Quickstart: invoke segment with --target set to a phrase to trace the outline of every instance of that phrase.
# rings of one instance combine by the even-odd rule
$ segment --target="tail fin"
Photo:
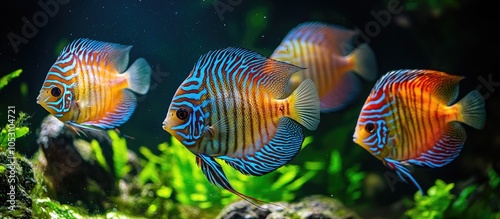
[[[486,120],[486,116],[484,99],[480,93],[476,90],[472,91],[457,103],[460,107],[461,111],[460,110],[461,118],[458,120],[472,127],[480,130],[484,127]]]
[[[139,94],[146,94],[149,89],[150,83],[151,74],[152,70],[150,66],[146,60],[142,58],[139,58],[134,62],[124,74],[128,74],[129,76],[129,89]]]
[[[288,97],[294,99],[293,108],[295,113],[292,113],[291,118],[293,119],[310,130],[315,130],[319,124],[320,120],[320,105],[318,93],[317,89],[313,81],[309,79],[306,79],[300,84],[296,90]]]
[[[377,72],[377,66],[375,58],[375,55],[370,47],[366,44],[362,44],[352,51],[353,52],[349,54],[349,57],[353,60],[354,64],[354,68],[353,71],[367,80],[372,81],[376,79],[378,73]]]

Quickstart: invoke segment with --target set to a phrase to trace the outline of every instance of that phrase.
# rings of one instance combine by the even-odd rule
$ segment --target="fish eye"
[[[375,130],[375,125],[372,123],[367,123],[365,127],[365,130],[369,133],[373,133]]]
[[[61,95],[61,91],[60,88],[56,87],[53,87],[51,90],[51,95],[55,97],[59,97]]]
[[[188,118],[189,114],[189,113],[186,109],[182,108],[180,110],[179,108],[176,112],[176,115],[179,119],[184,120]]]

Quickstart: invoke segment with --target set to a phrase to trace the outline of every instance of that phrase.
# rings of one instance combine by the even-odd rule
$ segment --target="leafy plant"
[[[117,178],[121,178],[130,172],[132,168],[128,163],[128,152],[126,140],[124,137],[120,137],[117,132],[113,130],[108,130],[108,134],[112,141],[113,158],[114,166],[114,171]]]
[[[432,219],[443,218],[445,212],[449,207],[455,196],[449,193],[454,188],[454,183],[447,184],[441,180],[436,180],[435,185],[428,189],[427,196],[423,196],[420,192],[415,193],[414,197],[415,203],[415,207],[407,211],[406,215],[413,219],[416,218],[427,218]]]
[[[4,87],[14,78],[19,77],[22,72],[22,69],[18,69],[4,76],[0,79],[0,90]]]
[[[26,113],[20,111],[15,121],[10,122],[3,127],[0,132],[0,152],[5,150],[8,146],[9,140],[9,133],[14,133],[15,139],[20,138],[29,133],[29,129],[27,126],[26,122],[29,117]],[[22,72],[22,68],[12,72],[4,76],[0,80],[0,91],[14,78],[19,77]]]
[[[220,189],[210,183],[199,167],[195,164],[195,156],[178,141],[172,137],[171,144],[163,143],[158,146],[161,155],[156,155],[146,147],[141,147],[140,152],[147,159],[143,161],[144,168],[139,175],[138,179],[139,183],[143,185],[149,183],[157,184],[159,188],[156,193],[160,198],[169,198],[173,197],[175,201],[185,205],[197,206],[204,209],[213,208],[219,208],[240,198],[224,189]],[[243,193],[265,201],[289,201],[295,198],[294,192],[301,188],[302,185],[317,174],[317,171],[311,170],[307,170],[297,165],[286,165],[271,173],[258,177],[244,175],[223,162],[220,162],[227,177],[235,189]],[[311,136],[304,141],[303,148],[311,142]]]
[[[329,165],[327,169],[328,177],[328,192],[334,196],[342,200],[345,204],[349,205],[353,205],[362,195],[362,181],[366,174],[360,170],[360,164],[349,164],[342,159],[341,152],[342,147],[338,149],[333,149],[330,154],[330,158],[328,162]],[[332,131],[332,136],[336,137],[338,145],[343,146],[348,145],[347,140],[343,136],[347,136],[349,129],[341,127]],[[347,163],[348,167],[344,167]]]
[[[338,199],[348,206],[355,206],[363,196],[363,183],[366,173],[361,170],[361,166],[359,160],[360,155],[365,152],[360,148],[354,145],[351,138],[353,129],[352,122],[356,120],[357,112],[354,110],[350,111],[342,112],[342,116],[331,116],[335,121],[335,126],[331,127],[329,131],[323,133],[319,133],[321,137],[311,144],[312,146],[301,152],[304,155],[297,159],[305,164],[304,168],[312,168],[310,164],[314,163],[315,170],[319,172],[318,176],[312,179],[310,187],[320,187],[314,185],[325,185],[322,190],[315,191],[318,193],[326,193],[335,198]],[[311,192],[306,190],[304,195],[308,195]],[[329,117],[324,119],[328,121]]]
[[[411,11],[426,10],[424,11],[430,10],[434,12],[435,13],[441,13],[447,9],[449,9],[458,8],[460,5],[460,1],[456,0],[426,0],[422,1],[410,1],[405,3],[404,8]]]
[[[27,120],[29,119],[29,115],[23,112],[19,112],[19,113],[15,121],[10,125],[8,124],[3,127],[0,132],[0,151],[4,151],[8,146],[9,140],[9,132],[13,132],[15,136],[15,140],[22,137],[29,133],[29,129],[27,125]]]
[[[82,209],[74,207],[70,205],[60,203],[54,200],[47,198],[38,198],[33,200],[33,215],[37,218],[65,219],[79,219],[83,218],[106,219],[119,219],[121,218],[126,219],[143,218],[145,217],[140,217],[128,215],[122,213],[116,212],[111,211],[101,215],[90,215]]]
[[[107,171],[111,171],[109,166],[114,167],[113,170],[115,175],[118,180],[130,172],[132,168],[128,163],[128,152],[126,139],[124,137],[120,137],[118,133],[114,130],[108,130],[107,133],[112,143],[111,145],[113,153],[112,161],[113,163],[109,165],[105,155],[103,152],[101,147],[98,141],[94,139],[90,142],[90,146],[92,150],[94,156],[97,163]]]
[[[491,168],[489,168],[488,173],[489,180],[487,184],[483,185],[472,184],[462,189],[458,196],[452,194],[452,190],[455,186],[454,183],[447,184],[441,180],[436,180],[435,185],[430,188],[427,193],[427,196],[423,196],[420,192],[416,192],[414,196],[414,206],[407,211],[406,212],[406,216],[413,219],[416,218],[428,218],[432,219],[447,218],[500,218],[500,210],[496,204],[500,199],[498,191],[498,186],[500,182],[500,178],[496,172]]]
[[[90,143],[90,146],[95,157],[96,162],[107,171],[109,172],[110,170],[109,166],[107,163],[106,159],[99,143],[97,140],[93,139]]]

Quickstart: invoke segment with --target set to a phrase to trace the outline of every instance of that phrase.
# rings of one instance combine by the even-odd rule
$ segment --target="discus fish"
[[[64,48],[55,62],[50,69],[47,75],[36,101],[51,114],[63,122],[73,127],[80,128],[98,128],[105,129],[114,128],[126,122],[136,108],[136,97],[133,91],[139,94],[146,94],[149,88],[151,68],[145,59],[139,58],[127,69],[129,61],[129,52],[132,46],[123,45],[81,38],[74,41]]]
[[[366,44],[362,44],[354,48],[353,38],[356,32],[343,27],[317,22],[305,22],[297,26],[290,31],[275,50],[271,56],[271,58],[306,68],[305,70],[293,75],[290,82],[290,87],[293,91],[306,77],[314,81],[317,87],[320,99],[320,106],[321,112],[330,112],[342,110],[351,103],[357,96],[361,88],[358,75],[369,81],[375,81],[377,74],[377,67],[374,54],[370,47]]]
[[[453,161],[459,154],[466,140],[466,132],[461,122],[479,130],[484,127],[486,117],[483,98],[477,90],[472,91],[459,101],[455,103],[459,92],[459,82],[463,77],[432,70],[399,70],[389,72],[378,80],[367,99],[360,113],[353,137],[353,141],[379,159],[389,168],[395,171],[402,181],[410,180],[424,194],[423,190],[412,176],[408,167],[412,165],[433,168],[441,167]]]
[[[286,164],[299,152],[304,138],[302,126],[310,130],[315,130],[319,123],[319,100],[314,83],[310,80],[306,80],[287,98],[281,99],[291,74],[303,69],[293,65],[267,58],[256,52],[241,48],[228,48],[212,51],[200,57],[189,75],[177,90],[169,107],[167,115],[163,123],[163,129],[180,141],[184,146],[196,156],[196,162],[211,183],[227,190],[252,203],[262,201],[236,191],[229,182],[222,168],[215,158],[223,160],[231,166],[244,174],[258,176],[269,173]]]

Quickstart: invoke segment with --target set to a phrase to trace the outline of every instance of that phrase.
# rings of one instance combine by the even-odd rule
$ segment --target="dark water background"
[[[415,176],[425,190],[432,185],[435,179],[440,178],[450,182],[464,180],[480,175],[490,162],[498,171],[500,166],[498,159],[500,140],[498,125],[500,121],[498,114],[500,108],[498,91],[500,86],[499,82],[485,84],[486,81],[500,81],[497,68],[498,37],[495,33],[498,25],[492,17],[499,12],[484,1],[431,1],[266,1],[262,0],[218,1],[229,5],[230,10],[218,14],[213,1],[78,1],[60,2],[53,14],[43,17],[43,10],[37,1],[22,1],[8,0],[1,3],[0,56],[0,76],[22,68],[23,73],[0,92],[0,116],[6,115],[6,106],[11,105],[32,115],[30,122],[31,135],[18,140],[18,152],[31,156],[38,148],[35,142],[37,129],[42,119],[48,114],[35,100],[47,72],[56,59],[63,46],[75,39],[82,37],[134,46],[130,54],[130,63],[140,57],[145,58],[154,69],[151,90],[139,102],[136,110],[128,122],[120,127],[121,132],[136,137],[128,142],[130,149],[137,150],[139,146],[146,145],[154,151],[159,143],[170,140],[170,135],[161,129],[161,125],[174,92],[190,71],[199,56],[211,50],[231,46],[248,48],[269,56],[291,28],[304,21],[321,21],[359,30],[368,36],[361,41],[368,42],[376,54],[379,73],[384,73],[391,70],[412,68],[441,70],[453,74],[467,76],[461,83],[460,98],[473,89],[479,89],[486,98],[488,120],[484,130],[479,131],[466,127],[469,136],[462,154],[451,164],[442,168],[417,171]],[[372,205],[386,205],[403,196],[413,194],[416,190],[413,186],[399,185],[397,191],[381,194]],[[387,170],[378,160],[363,151],[359,157],[344,157],[344,159],[355,159],[362,164],[362,170],[380,172]],[[346,111],[322,115],[320,129],[313,134],[321,139]],[[376,14],[387,12],[389,3],[400,5],[402,12],[384,17],[386,24],[381,23]],[[364,82],[363,92],[357,103],[347,110],[359,110],[374,83]],[[34,14],[39,19],[36,33],[23,31],[23,16],[32,22]],[[9,33],[25,38],[27,42],[19,45],[17,52],[9,42]],[[305,193],[322,192],[321,188],[304,188]],[[315,145],[315,147],[335,147],[335,142],[330,142],[326,145]],[[27,85],[27,93],[23,95],[20,90],[22,84]],[[354,150],[364,150],[353,143]],[[7,119],[0,117],[1,124]]]

